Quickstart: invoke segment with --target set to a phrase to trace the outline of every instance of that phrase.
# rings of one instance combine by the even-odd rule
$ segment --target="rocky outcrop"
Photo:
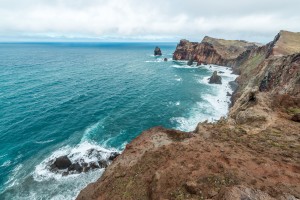
[[[239,55],[248,50],[250,50],[259,46],[259,44],[246,42],[247,41],[231,40],[227,40],[217,39],[205,36],[201,43],[191,42],[187,40],[181,40],[176,49],[173,55],[173,60],[187,60],[190,62],[191,60],[195,61],[199,64],[204,64],[208,63],[210,64],[227,65],[231,65],[234,59],[236,59]]]
[[[76,174],[100,168],[105,168],[120,154],[117,152],[109,152],[107,156],[105,157],[102,156],[103,152],[100,151],[96,149],[91,149],[89,150],[88,151],[88,155],[86,155],[86,156],[91,159],[87,159],[90,161],[85,161],[85,159],[83,158],[72,160],[68,157],[71,157],[75,155],[63,155],[48,161],[47,164],[47,168],[48,168],[50,172],[63,175],[64,176],[66,176],[70,174]]]
[[[232,96],[233,104],[226,119],[222,118],[217,123],[200,122],[194,131],[189,133],[157,127],[144,132],[127,145],[123,153],[115,159],[98,181],[87,186],[79,195],[77,199],[181,199],[211,199],[215,200],[262,199],[277,199],[284,200],[300,198],[300,150],[300,123],[297,122],[300,109],[300,71],[300,52],[294,47],[300,44],[289,43],[299,36],[292,33],[294,39],[287,38],[292,34],[280,34],[274,41],[264,46],[246,50],[234,59],[230,58],[231,65],[240,75],[232,86],[236,87],[235,83],[239,84]],[[181,40],[177,53],[173,55],[178,58],[187,58],[192,55],[198,43],[190,43],[185,40]],[[203,58],[220,62],[226,54],[233,56],[232,51],[226,50],[222,54],[211,44],[201,44],[201,48],[207,45],[212,49]],[[278,44],[279,40],[283,42],[284,46]]]
[[[162,54],[161,49],[158,47],[156,47],[154,51],[154,56],[161,56]]]
[[[61,156],[57,158],[56,158],[52,165],[51,164],[51,168],[54,170],[55,169],[61,170],[62,169],[66,169],[72,164],[68,157],[66,156]]]
[[[222,84],[222,80],[221,76],[218,75],[217,71],[214,71],[212,75],[209,79],[209,83],[212,84]]]

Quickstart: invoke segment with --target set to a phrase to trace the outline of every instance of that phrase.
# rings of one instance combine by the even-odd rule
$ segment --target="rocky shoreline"
[[[145,131],[125,147],[124,152],[109,165],[101,178],[96,182],[90,184],[80,192],[77,199],[115,199],[228,199],[232,200],[245,199],[300,199],[300,125],[298,118],[300,111],[300,33],[281,31],[273,41],[263,46],[255,43],[250,43],[243,41],[229,41],[205,37],[201,43],[192,43],[186,40],[181,40],[174,53],[173,60],[193,60],[200,64],[206,63],[230,66],[239,76],[236,80],[237,88],[231,97],[232,103],[227,119],[223,118],[215,123],[202,122],[198,124],[195,130],[189,133],[157,127]]]

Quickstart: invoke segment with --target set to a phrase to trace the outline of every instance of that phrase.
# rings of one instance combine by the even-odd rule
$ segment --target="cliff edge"
[[[192,57],[199,62],[205,62],[215,64],[225,64],[234,68],[240,75],[237,79],[239,86],[232,97],[233,104],[226,119],[222,118],[216,123],[201,122],[194,131],[189,133],[157,127],[151,129],[144,132],[127,145],[123,153],[115,159],[98,181],[90,184],[80,192],[77,199],[101,200],[110,199],[219,199],[229,200],[252,199],[270,200],[281,199],[300,199],[300,123],[292,120],[294,116],[300,113],[300,33],[281,31],[273,41],[263,46],[242,41],[236,42],[217,40],[206,37],[201,43],[191,43],[185,40],[181,40],[174,54],[175,59],[186,59]]]

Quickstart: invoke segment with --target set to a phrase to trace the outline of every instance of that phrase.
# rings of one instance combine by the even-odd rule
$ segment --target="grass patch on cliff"
[[[290,115],[292,115],[300,113],[300,108],[298,107],[290,107],[287,109],[287,113]]]

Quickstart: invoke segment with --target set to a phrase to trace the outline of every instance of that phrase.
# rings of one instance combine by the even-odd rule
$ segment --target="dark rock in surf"
[[[73,163],[68,169],[68,171],[75,171],[79,173],[81,173],[83,170],[82,166],[78,163]]]
[[[187,63],[188,67],[189,66],[193,65],[194,60],[192,59],[190,59]]]
[[[99,168],[99,165],[97,163],[93,162],[91,164],[90,162],[90,167],[91,169],[95,169]]]
[[[164,58],[164,61],[167,62],[169,60],[166,58]]]
[[[217,71],[214,71],[212,75],[209,80],[209,83],[212,84],[222,84],[222,80],[221,75],[220,77],[217,73]]]
[[[59,169],[66,169],[72,164],[70,160],[67,156],[61,156],[57,158],[56,158],[54,162],[51,166],[52,169],[56,168]]]
[[[111,161],[113,161],[116,157],[120,155],[118,152],[112,152],[108,159]]]
[[[102,168],[106,168],[108,165],[106,161],[104,160],[100,160],[99,162],[98,160],[99,167]]]
[[[154,56],[161,56],[162,54],[161,49],[158,47],[156,47],[154,51]]]

